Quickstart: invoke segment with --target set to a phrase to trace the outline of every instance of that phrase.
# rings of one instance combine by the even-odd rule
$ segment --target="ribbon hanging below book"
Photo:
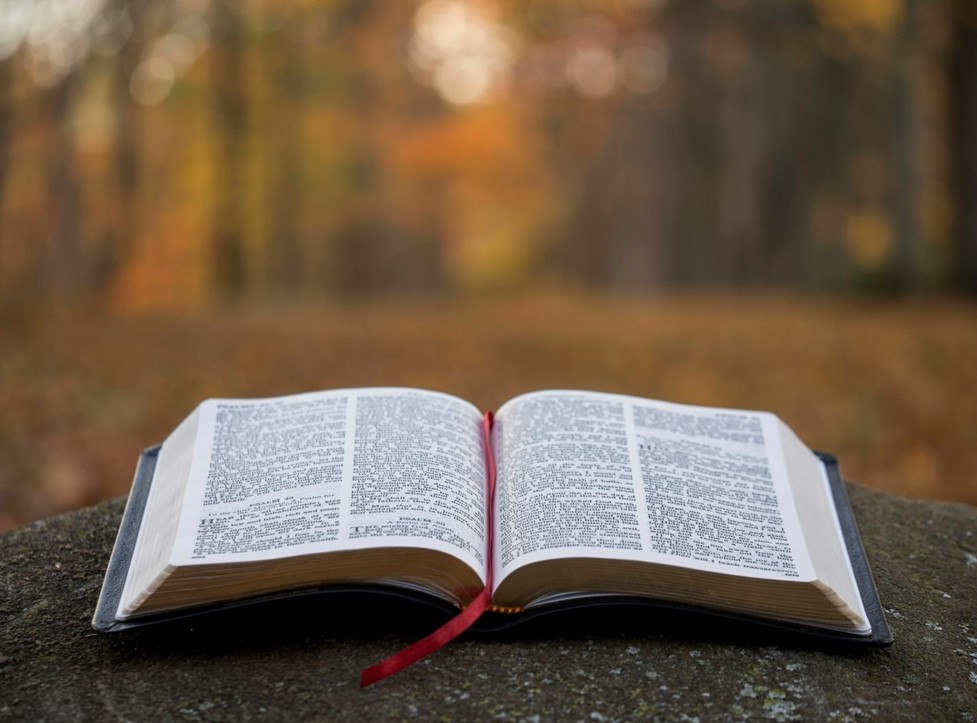
[[[493,559],[494,498],[496,475],[496,469],[491,437],[494,418],[490,411],[483,416],[482,431],[485,452],[487,481],[487,571],[485,588],[457,615],[431,634],[393,655],[374,665],[364,669],[361,673],[360,686],[365,687],[395,674],[436,651],[466,631],[490,606],[492,597]]]

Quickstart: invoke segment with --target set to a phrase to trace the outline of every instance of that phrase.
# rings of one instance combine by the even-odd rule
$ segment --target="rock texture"
[[[516,720],[714,719],[809,720],[919,719],[974,720],[977,716],[977,509],[966,505],[911,501],[850,484],[849,491],[895,641],[892,648],[854,653],[827,649],[706,625],[696,618],[588,620],[570,619],[506,635],[467,637],[399,675],[362,691],[357,686],[358,670],[397,650],[434,624],[418,612],[306,603],[283,609],[261,609],[113,635],[96,635],[89,624],[124,503],[117,500],[30,525],[0,536],[0,720],[249,720],[446,718]]]

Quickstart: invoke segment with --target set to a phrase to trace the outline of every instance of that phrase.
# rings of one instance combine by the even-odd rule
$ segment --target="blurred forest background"
[[[455,392],[488,409],[529,388],[579,387],[778,412],[812,444],[839,454],[849,477],[903,494],[977,501],[977,2],[965,0],[75,0],[0,0],[0,529],[127,490],[137,450],[164,437],[203,396],[257,396],[339,386],[409,384]]]

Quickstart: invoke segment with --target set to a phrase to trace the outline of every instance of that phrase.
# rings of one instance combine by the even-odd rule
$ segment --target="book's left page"
[[[366,579],[428,589],[449,599],[466,596],[451,587],[476,588],[486,580],[486,483],[480,411],[451,395],[412,389],[378,388],[321,392],[258,400],[208,399],[165,441],[118,612],[120,618],[194,602],[313,582]],[[425,580],[418,570],[435,565],[438,559],[450,559],[445,579]]]

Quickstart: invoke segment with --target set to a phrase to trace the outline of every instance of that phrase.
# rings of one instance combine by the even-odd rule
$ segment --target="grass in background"
[[[520,392],[549,388],[576,388],[625,393],[687,403],[770,410],[781,416],[809,445],[838,455],[846,478],[905,496],[977,502],[977,304],[957,301],[860,301],[797,297],[700,295],[641,298],[541,295],[457,301],[396,301],[355,304],[244,309],[179,316],[108,317],[69,311],[34,316],[0,337],[0,529],[127,492],[139,449],[162,440],[202,398],[273,395],[350,386],[419,386],[457,394],[484,408],[494,408]]]

